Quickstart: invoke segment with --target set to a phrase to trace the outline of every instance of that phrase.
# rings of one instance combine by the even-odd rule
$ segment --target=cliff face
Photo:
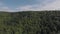
[[[26,11],[28,12],[18,12],[12,13],[4,12],[0,12],[0,34],[58,34],[60,31],[60,12],[58,11],[39,11],[41,12],[37,11],[36,12],[32,11],[28,11],[30,12]]]

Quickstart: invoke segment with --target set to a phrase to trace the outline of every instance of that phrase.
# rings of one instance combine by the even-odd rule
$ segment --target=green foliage
[[[29,11],[23,12],[25,11],[21,12],[17,12],[13,13],[3,12],[0,13],[0,34],[59,34],[60,30],[60,12],[58,11],[35,11],[37,12],[33,11]]]

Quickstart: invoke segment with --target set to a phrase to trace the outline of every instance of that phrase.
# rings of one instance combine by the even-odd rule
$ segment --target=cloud
[[[28,5],[26,6],[22,6],[18,8],[16,8],[17,10],[21,11],[25,11],[28,10],[26,11],[30,10],[34,10],[34,6]]]
[[[56,1],[50,4],[46,4],[48,5],[42,7],[41,9],[44,10],[60,10],[60,0],[56,0]]]
[[[0,11],[4,11],[11,12],[14,10],[12,10],[7,6],[5,6],[1,1],[0,4]]]
[[[1,6],[0,11],[9,12],[16,12],[16,10],[12,10],[9,8],[5,6],[6,7],[2,7]]]
[[[4,6],[2,7],[0,7],[0,11],[10,11],[10,9],[8,7]]]
[[[41,3],[40,0],[37,0],[38,3],[36,4],[31,5],[19,6],[16,8],[15,9],[15,10],[10,9],[7,5],[6,7],[3,3],[0,3],[0,11],[6,11],[10,12],[23,11],[35,11],[48,10],[60,10],[60,0],[43,0]]]
[[[0,11],[9,11],[10,9],[8,7],[4,6],[2,7],[0,7]]]
[[[30,11],[35,10],[33,11],[40,10],[41,6],[42,5],[27,5],[25,6],[21,6],[17,8],[16,7],[17,11]]]
[[[0,2],[0,11],[3,10],[8,9],[8,7],[4,6],[4,4]]]
[[[20,6],[17,8],[16,9],[20,11],[30,11],[28,10],[35,11],[46,10],[60,10],[60,0],[46,0],[41,3],[32,5]],[[39,2],[39,1],[38,0],[38,2]]]

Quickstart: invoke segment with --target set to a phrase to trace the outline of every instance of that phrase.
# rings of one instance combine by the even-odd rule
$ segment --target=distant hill
[[[0,11],[0,34],[59,34],[60,30],[60,12],[58,11],[29,11],[15,12],[6,12],[2,11],[4,12]]]

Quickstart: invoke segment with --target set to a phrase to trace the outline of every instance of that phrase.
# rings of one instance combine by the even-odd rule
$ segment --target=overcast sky
[[[31,10],[35,11],[46,10],[60,10],[60,0],[0,0],[0,11],[26,11]]]

